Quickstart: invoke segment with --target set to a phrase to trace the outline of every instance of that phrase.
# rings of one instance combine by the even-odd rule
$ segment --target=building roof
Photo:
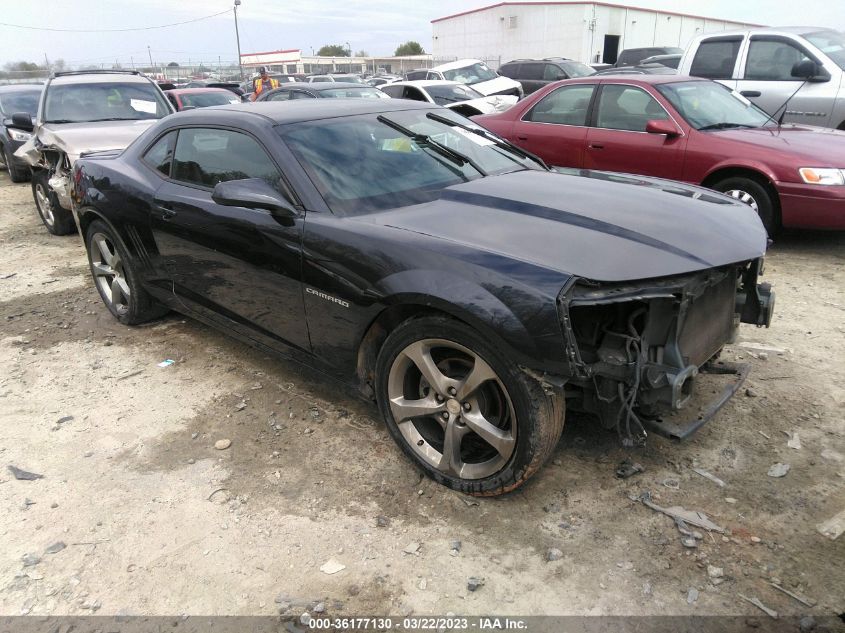
[[[747,24],[755,26],[763,26],[736,20],[731,20],[724,18],[716,18],[670,11],[604,2],[553,1],[547,2],[537,1],[539,2],[503,2],[442,17],[431,20],[432,24],[458,17],[506,6],[533,6],[580,5],[593,5],[641,11],[686,17],[699,19]]]

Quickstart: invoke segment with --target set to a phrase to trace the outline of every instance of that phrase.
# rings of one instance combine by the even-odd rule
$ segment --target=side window
[[[561,68],[554,64],[545,64],[542,79],[548,81],[555,81],[561,79],[566,78],[566,73]]]
[[[582,126],[586,125],[587,114],[594,87],[593,85],[576,85],[562,87],[545,96],[528,112],[524,119],[526,121],[577,126]]]
[[[398,86],[384,85],[379,88],[386,93],[392,98],[402,98],[402,93],[405,86]]]
[[[629,86],[613,85],[604,85],[600,94],[597,115],[596,127],[620,130],[645,132],[647,121],[658,119],[667,119],[668,115],[662,106],[652,97],[641,89]]]
[[[298,90],[290,91],[290,100],[303,99],[315,98],[314,95],[307,92]]]
[[[784,40],[768,40],[755,38],[751,40],[747,57],[745,72],[745,79],[754,80],[789,81],[800,79],[790,76],[793,65],[808,58],[801,50],[794,45]]]
[[[521,65],[521,80],[539,80],[543,79],[544,69],[545,64],[539,63],[526,63]]]
[[[282,91],[275,92],[267,97],[266,101],[276,101],[289,100],[291,97],[291,92],[288,90],[280,90]]]
[[[220,182],[251,178],[262,178],[276,188],[280,188],[280,176],[274,164],[260,145],[251,137],[245,134],[228,130],[205,128],[183,128],[179,134],[173,160],[173,179],[192,184],[212,188]]]
[[[741,42],[741,39],[714,39],[701,42],[692,62],[689,75],[714,79],[730,79],[732,75]]]
[[[520,78],[519,74],[520,64],[505,64],[499,69],[499,73],[504,76],[515,80]]]
[[[166,94],[168,99],[176,110],[179,110],[179,106],[176,99],[174,95],[170,94]]]
[[[143,161],[166,177],[170,176],[174,145],[177,135],[176,131],[170,131],[162,137],[151,147],[147,151],[143,157]]]
[[[419,101],[426,102],[427,100],[421,90],[415,87],[411,86],[405,86],[402,98],[406,99]]]

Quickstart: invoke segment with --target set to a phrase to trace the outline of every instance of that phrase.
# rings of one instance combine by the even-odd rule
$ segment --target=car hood
[[[500,76],[490,80],[472,84],[469,85],[475,90],[487,96],[513,89],[521,89],[521,84],[514,80],[504,76]]]
[[[452,109],[458,109],[462,106],[470,106],[476,109],[481,113],[485,114],[501,112],[513,106],[518,100],[517,96],[509,95],[495,95],[486,97],[467,100],[455,103],[449,104],[445,107]]]
[[[37,128],[32,138],[16,152],[17,156],[26,160],[32,165],[37,165],[41,149],[47,147],[55,148],[65,153],[72,165],[82,153],[115,149],[124,149],[142,133],[158,121],[158,119],[146,119],[130,121],[110,121],[61,124],[44,124]]]
[[[567,274],[599,281],[624,281],[669,276],[754,259],[765,255],[767,235],[757,215],[746,205],[709,190],[670,181],[583,170],[576,175],[528,170],[499,176],[483,178],[444,189],[440,198],[430,203],[374,214],[369,221],[461,244],[475,251],[491,252]]]
[[[783,125],[779,129],[775,127],[747,129],[729,129],[703,133],[713,135],[718,138],[755,146],[765,149],[791,153],[798,157],[809,159],[810,163],[805,166],[842,168],[845,163],[845,131],[805,125]]]

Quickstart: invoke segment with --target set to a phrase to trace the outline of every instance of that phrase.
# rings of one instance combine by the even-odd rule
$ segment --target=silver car
[[[678,67],[680,74],[704,77],[716,80],[737,91],[774,117],[779,118],[785,106],[783,121],[845,130],[845,34],[820,27],[776,27],[727,32],[699,36],[692,41],[685,52]],[[815,70],[811,73],[800,72],[796,65],[803,63],[805,71],[809,66],[805,62],[813,62]]]

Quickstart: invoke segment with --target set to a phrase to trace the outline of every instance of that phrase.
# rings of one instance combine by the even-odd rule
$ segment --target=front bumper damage
[[[55,145],[47,145],[42,142],[37,135],[33,133],[33,137],[20,148],[15,155],[24,161],[35,170],[43,170],[47,172],[47,181],[49,188],[55,195],[60,206],[68,211],[72,209],[70,178],[71,162],[67,152]]]
[[[567,341],[567,392],[569,408],[595,414],[606,428],[616,428],[626,446],[645,440],[646,430],[678,440],[688,437],[714,416],[744,383],[749,371],[749,366],[721,362],[717,360],[724,345],[733,341],[740,322],[769,327],[774,306],[774,294],[768,285],[756,283],[763,267],[762,259],[681,276],[632,283],[608,284],[579,279],[568,285],[559,296],[559,309],[563,331]],[[718,374],[732,377],[716,398],[684,424],[669,420],[690,404],[699,375]]]

